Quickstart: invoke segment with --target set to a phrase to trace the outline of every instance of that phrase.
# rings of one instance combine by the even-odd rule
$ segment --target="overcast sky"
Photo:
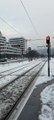
[[[0,30],[2,31],[3,35],[7,37],[8,38],[16,36],[23,36],[28,39],[44,38],[47,36],[45,35],[50,35],[51,37],[51,39],[54,35],[54,0],[22,0],[32,20],[34,25],[35,25],[36,31],[36,33],[34,30],[28,18],[22,5],[20,1],[21,0],[0,0],[0,17],[2,18],[15,28],[15,29],[20,32],[18,34],[0,19]],[[43,45],[45,45],[45,41],[44,39],[41,43],[41,40],[39,41],[32,42],[32,43],[34,47],[34,44],[38,46],[42,44]],[[52,38],[51,41],[52,39],[52,43],[54,43]],[[31,45],[30,41],[29,44]]]

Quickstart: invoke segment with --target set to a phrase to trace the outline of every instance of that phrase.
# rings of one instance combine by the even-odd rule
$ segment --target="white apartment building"
[[[13,38],[9,39],[9,43],[10,43],[12,47],[19,48],[21,49],[22,54],[25,54],[25,50],[27,49],[27,43],[26,39],[25,39],[22,37],[18,38]]]
[[[10,55],[12,58],[12,56],[16,56],[21,55],[21,49],[19,48],[12,47],[9,42],[6,42],[6,55]]]
[[[2,34],[0,31],[0,58],[2,54],[2,56],[5,55],[6,47],[6,39]]]
[[[12,57],[16,56],[14,57],[19,56],[23,53],[22,52],[20,48],[15,48],[17,47],[11,46],[11,45],[8,41],[7,43],[6,37],[3,36],[1,32],[0,33],[0,58],[7,57]]]

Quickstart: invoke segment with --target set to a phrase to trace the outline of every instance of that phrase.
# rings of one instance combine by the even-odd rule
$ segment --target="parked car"
[[[7,60],[7,58],[2,58],[4,59],[0,59],[0,62],[6,62]]]

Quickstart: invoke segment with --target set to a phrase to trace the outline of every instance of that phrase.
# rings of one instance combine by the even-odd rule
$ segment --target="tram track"
[[[25,91],[31,83],[38,73],[45,63],[43,60],[41,65],[41,63],[38,63],[40,64],[34,67],[32,68],[34,69],[29,70],[30,72],[27,71],[25,74],[16,81],[14,83],[8,84],[10,85],[5,87],[7,88],[3,88],[0,92],[0,99],[1,97],[0,102],[3,100],[3,101],[2,105],[4,105],[5,103],[4,109],[5,109],[4,111],[2,106],[1,105],[0,108],[0,120],[9,120],[7,119],[8,117],[8,113],[10,116],[10,111],[11,111],[16,107],[14,107],[19,101],[21,97]],[[2,114],[3,112],[3,116]]]
[[[6,75],[8,74],[6,72],[10,72],[8,73],[9,74],[13,73],[10,71],[15,71],[13,70],[18,69],[19,66],[19,70],[25,66],[26,65],[29,65],[28,64],[27,62],[25,65],[21,65],[10,69],[8,69],[4,71],[0,72],[0,75],[2,75],[6,73]],[[0,76],[0,78],[1,78],[1,77]]]
[[[32,65],[31,67],[26,70],[24,69],[32,64],[30,64],[30,63],[20,67],[19,69],[15,70],[14,70],[10,73],[6,74],[1,77],[0,76],[0,80],[1,82],[3,78],[4,79],[6,76],[6,79],[8,79],[8,74],[9,75],[11,75],[11,79],[9,81],[7,80],[7,82],[5,82],[5,79],[4,81],[3,79],[4,84],[5,85],[1,84],[3,85],[0,85],[0,91],[7,86],[12,83],[16,80],[23,76],[24,74],[28,72],[33,68],[39,65],[42,61],[37,64]],[[17,71],[17,76],[16,74],[15,78],[12,79],[12,75],[13,77],[14,75]],[[20,70],[21,72],[23,69],[23,72],[19,74]],[[5,71],[4,70],[4,72],[5,72]],[[10,71],[9,70],[9,72],[10,72]]]

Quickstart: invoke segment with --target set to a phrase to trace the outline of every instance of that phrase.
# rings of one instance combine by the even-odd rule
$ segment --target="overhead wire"
[[[17,30],[16,29],[16,28],[9,24],[6,20],[1,17],[0,18],[0,19],[12,29],[17,33],[21,35],[22,37],[23,35]]]
[[[29,15],[29,14],[25,6],[22,1],[23,0],[20,0],[21,3],[26,13],[28,18],[29,18],[31,24],[36,34],[37,33],[38,33],[32,21],[30,16]],[[0,18],[0,19],[12,29],[17,33],[24,37],[17,29],[16,31],[16,28],[9,24],[6,20],[1,17]],[[38,35],[39,35],[40,34],[38,34]]]
[[[28,12],[25,6],[22,1],[23,0],[20,0],[23,7],[31,23],[35,32],[36,33],[37,33],[36,29],[31,19],[31,17],[30,17]],[[1,17],[0,18],[0,19],[12,29],[17,33],[21,35],[23,38],[24,36],[17,30],[16,29],[16,28],[9,24],[6,20]],[[34,39],[37,40],[43,40],[41,39]],[[32,41],[32,40],[31,39],[31,41]]]
[[[23,35],[18,31],[17,32],[16,28],[9,24],[6,20],[1,17],[0,18],[0,19],[12,29],[17,33],[21,35],[23,37],[25,36]],[[42,39],[35,39],[31,40],[33,39],[28,39],[27,41],[39,40],[44,40]]]
[[[31,24],[35,32],[36,33],[37,33],[39,37],[40,37],[39,33],[38,33],[32,20],[24,4],[22,0],[20,0],[21,3],[24,9],[27,16],[28,17]]]
[[[0,18],[0,19],[12,29],[17,33],[21,35],[23,37],[24,37],[20,32],[15,29],[16,28],[11,25],[5,20],[1,17]],[[33,41],[40,40],[44,40],[42,39],[26,39],[26,41]]]

